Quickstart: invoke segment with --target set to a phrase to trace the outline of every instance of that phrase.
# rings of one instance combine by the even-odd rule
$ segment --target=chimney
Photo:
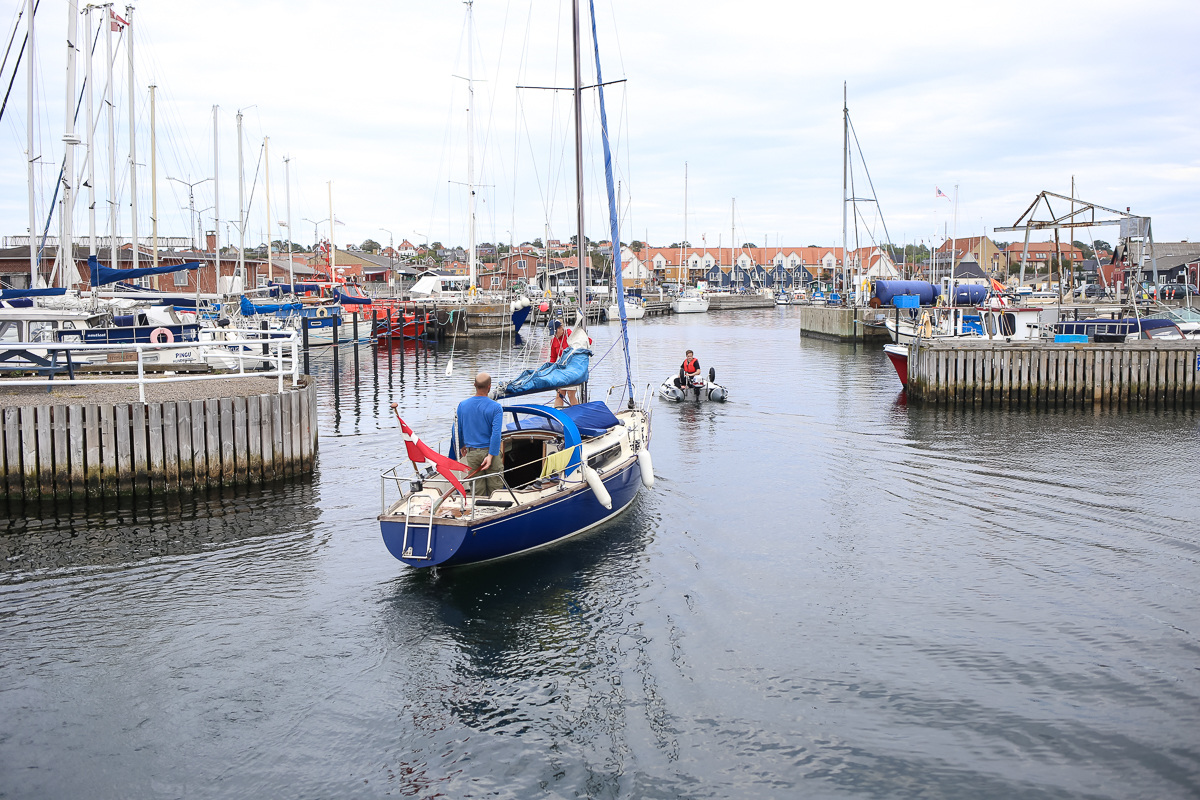
[[[216,231],[206,231],[206,247],[205,252],[212,253],[216,251]]]

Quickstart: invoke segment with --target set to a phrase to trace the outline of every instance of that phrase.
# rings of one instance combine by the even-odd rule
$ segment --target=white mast
[[[91,15],[93,6],[89,5],[84,8],[85,20],[85,56],[86,122],[85,126],[88,198],[89,238],[89,257],[95,257],[98,253],[98,245],[96,235],[96,211],[94,157],[94,144],[95,122],[93,103],[93,47]]]
[[[579,282],[578,292],[580,307],[577,327],[582,330],[586,327],[586,319],[587,267],[585,261],[587,253],[585,230],[582,136],[582,101],[580,47],[580,25],[578,0],[573,0],[572,7],[574,70],[574,112],[576,179],[577,225],[578,278]]]
[[[291,224],[290,203],[290,157],[284,159],[285,167],[286,214],[286,220],[288,236],[288,266],[289,284],[294,294],[295,292],[294,270],[292,256]]]
[[[327,182],[330,216],[330,270],[329,279],[332,283],[336,278],[336,246],[333,241],[334,235],[335,219],[333,211],[332,190],[332,181]]]
[[[34,148],[34,96],[36,59],[34,50],[35,40],[34,18],[35,0],[28,0],[27,38],[28,42],[27,67],[28,86],[27,109],[27,168],[28,190],[29,243],[30,288],[37,288],[37,255],[35,243],[36,231]]]
[[[730,264],[731,268],[731,286],[734,273],[735,258],[734,251],[736,236],[736,198],[731,198],[731,260]]]
[[[272,260],[271,217],[270,190],[269,159],[269,137],[264,137],[265,194],[266,214],[266,233],[267,239],[266,246],[267,270],[268,284],[273,280]]]
[[[246,285],[246,276],[244,255],[245,243],[245,217],[244,194],[244,170],[242,132],[242,115],[239,109],[236,120],[238,142],[239,210],[239,246],[237,275],[242,281],[240,291],[244,293]]]
[[[113,269],[119,268],[119,254],[117,234],[116,160],[115,155],[115,130],[113,88],[113,62],[112,29],[114,17],[111,4],[105,7],[106,17],[103,25],[105,33],[107,82],[105,94],[108,133],[107,138],[108,151],[109,183],[108,187],[109,205],[110,264]]]
[[[690,246],[687,236],[688,210],[688,162],[685,160],[685,186],[684,209],[684,233],[681,251],[681,265],[684,269],[684,279],[685,285],[690,283],[690,265],[686,265],[689,258],[687,254],[687,250]]]
[[[219,233],[220,227],[219,192],[219,151],[218,128],[218,106],[213,105],[214,163],[213,175],[214,187],[214,291],[220,294],[220,238]]]
[[[149,85],[150,107],[151,191],[152,265],[156,269],[159,265],[159,259],[157,205],[157,177],[156,154],[156,84]]]
[[[476,221],[474,175],[473,98],[473,0],[466,0],[468,11],[467,25],[468,29],[468,97],[467,134],[468,170],[469,217],[469,283],[472,294],[476,291],[477,277],[476,244],[475,225]]]
[[[844,103],[843,114],[844,118],[843,153],[843,231],[842,285],[843,305],[848,291],[848,259],[849,255],[848,240],[847,204],[848,198],[848,142],[849,134],[847,92],[846,84],[844,81]]]
[[[79,140],[75,132],[76,74],[75,42],[78,34],[78,5],[76,0],[67,0],[67,82],[65,91],[66,109],[64,140],[65,146],[63,199],[62,204],[60,245],[58,249],[62,288],[68,288],[77,278],[73,239],[73,207],[75,199],[74,146]]]
[[[129,107],[129,166],[131,201],[132,241],[133,245],[132,260],[132,268],[139,268],[139,252],[137,206],[136,155],[136,111],[134,75],[134,34],[131,23],[133,6],[126,6],[126,46],[128,61],[129,96],[127,100]],[[158,275],[154,279],[155,288],[158,289]]]

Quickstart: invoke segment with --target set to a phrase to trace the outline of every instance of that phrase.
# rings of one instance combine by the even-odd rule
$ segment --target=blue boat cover
[[[371,298],[363,296],[348,294],[338,287],[335,291],[337,299],[344,305],[351,305],[372,304]]]
[[[89,256],[90,282],[93,287],[120,281],[125,281],[142,277],[160,274],[167,274],[184,270],[194,270],[202,266],[201,262],[191,262],[175,265],[164,265],[156,268],[152,267],[133,269],[114,269],[100,265],[94,256]]]
[[[603,401],[594,401],[560,409],[563,413],[571,418],[579,429],[581,434],[589,437],[602,435],[614,426],[619,425],[619,421]]]
[[[592,351],[584,348],[570,348],[565,351],[557,362],[544,364],[536,369],[526,370],[515,379],[504,386],[502,397],[513,397],[538,392],[578,385],[587,381],[589,372],[589,361]]]
[[[526,306],[526,307],[518,309],[511,314],[512,322],[514,326],[514,332],[519,332],[526,320],[532,310],[532,306]]]
[[[0,299],[6,300],[20,298],[27,298],[43,296],[60,296],[65,294],[67,290],[64,288],[40,288],[38,289],[0,289]]]
[[[975,305],[986,301],[990,291],[990,286],[979,284],[961,284],[956,286],[952,289],[953,305]]]
[[[517,429],[550,429],[562,432],[564,439],[563,448],[575,448],[564,474],[568,474],[581,465],[580,448],[576,447],[582,442],[581,432],[574,421],[565,413],[565,409],[558,409],[541,405],[515,405],[504,407],[504,413],[513,415]],[[452,429],[447,456],[452,459],[457,459],[456,435],[458,426],[456,423]],[[520,416],[534,417],[531,419],[520,420]],[[514,426],[507,426],[511,431]]]
[[[255,304],[250,301],[244,295],[240,299],[240,311],[243,316],[252,316],[258,314],[274,314],[282,311],[286,313],[299,311],[301,307],[300,303],[290,304]]]

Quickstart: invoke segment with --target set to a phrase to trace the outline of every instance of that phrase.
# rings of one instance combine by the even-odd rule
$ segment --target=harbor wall
[[[758,295],[709,295],[709,311],[736,310],[758,308],[770,308],[775,306],[774,298]]]
[[[312,471],[317,445],[316,383],[305,377],[296,387],[288,387],[281,393],[144,403],[11,405],[0,413],[0,498],[24,500],[157,495],[210,488],[255,485]]]
[[[909,344],[907,393],[911,401],[936,405],[967,405],[1008,408],[1050,409],[1063,408],[1106,408],[1124,410],[1197,409],[1197,376],[1200,365],[1200,340],[1139,341],[1120,344],[981,341],[922,341]]]
[[[885,317],[885,311],[868,308],[853,307],[801,306],[800,319],[801,335],[839,341],[890,342],[890,336],[885,329],[876,327],[867,327],[866,323],[882,324]]]

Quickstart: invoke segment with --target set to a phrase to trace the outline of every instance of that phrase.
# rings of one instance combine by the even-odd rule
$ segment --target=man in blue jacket
[[[491,387],[491,377],[487,372],[480,372],[475,378],[474,384],[476,395],[459,403],[457,411],[458,429],[458,441],[461,447],[459,460],[468,465],[474,472],[473,477],[481,479],[475,481],[475,497],[485,499],[503,487],[502,475],[503,461],[501,454],[501,439],[503,406],[488,397]]]

